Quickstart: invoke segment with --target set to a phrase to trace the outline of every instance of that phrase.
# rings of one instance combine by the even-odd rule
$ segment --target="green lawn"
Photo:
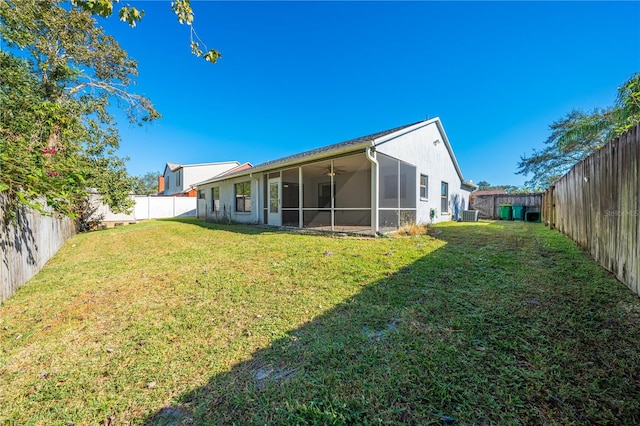
[[[640,418],[640,300],[565,237],[538,224],[493,222],[438,225],[439,235],[380,239],[307,235],[241,226],[208,225],[194,220],[149,222],[75,236],[35,278],[0,307],[0,424],[38,425],[287,424],[442,424],[454,418],[456,424],[639,424]]]

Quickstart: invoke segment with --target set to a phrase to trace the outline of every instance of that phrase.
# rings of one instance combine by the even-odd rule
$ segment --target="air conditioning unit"
[[[462,216],[461,221],[464,222],[477,222],[478,220],[478,213],[480,213],[476,210],[463,210],[462,212]]]

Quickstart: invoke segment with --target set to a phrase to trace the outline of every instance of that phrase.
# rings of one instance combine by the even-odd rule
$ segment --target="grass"
[[[38,425],[289,424],[312,425],[371,424],[442,424],[453,419],[456,424],[636,424],[640,422],[640,300],[563,236],[534,223],[450,223],[437,226],[439,235],[381,239],[338,238],[297,234],[240,226],[211,225],[185,220],[155,221],[75,236],[35,278],[0,307],[0,424]]]

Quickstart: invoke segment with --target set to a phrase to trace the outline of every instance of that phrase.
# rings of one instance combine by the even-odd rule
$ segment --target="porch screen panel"
[[[398,208],[398,189],[399,185],[398,166],[398,160],[392,158],[378,152],[376,158],[379,165],[379,208]]]
[[[299,206],[299,177],[298,168],[293,169],[289,169],[282,172],[282,209],[294,208],[297,209]]]
[[[400,176],[399,174],[400,182],[400,197],[399,202],[400,208],[409,209],[416,209],[416,196],[417,168],[411,165],[400,161]]]
[[[330,189],[331,181],[330,170],[331,172],[331,163],[327,161],[304,166],[302,167],[303,183],[303,208],[326,208],[330,208],[330,191],[327,197],[326,186]]]
[[[334,205],[336,209],[352,209],[356,208],[361,209],[371,209],[371,164],[367,159],[364,154],[359,154],[346,157],[338,158],[334,160],[334,172],[335,192]],[[336,224],[338,219],[336,215]]]
[[[321,227],[326,228],[331,228],[331,210],[324,211],[318,210],[305,210],[303,213],[303,226],[309,228]]]
[[[282,201],[282,226],[299,227],[300,221],[300,216],[298,208],[300,207],[299,186],[299,168],[294,168],[282,171],[281,195]]]
[[[392,210],[379,210],[379,229],[381,232],[385,232],[397,229],[399,226],[399,211],[394,209]]]
[[[377,152],[377,158],[379,165],[379,210],[378,215],[379,221],[378,226],[381,231],[385,232],[397,229],[400,226],[407,223],[415,222],[417,217],[416,209],[417,205],[417,170],[415,166]]]
[[[326,228],[331,226],[331,204],[332,200],[331,173],[331,161],[324,161],[322,162],[306,165],[302,167],[303,202],[303,227],[321,227]]]
[[[282,215],[282,226],[295,227],[299,227],[299,211],[297,210],[284,210],[283,208]]]
[[[400,210],[399,213],[399,220],[400,226],[413,223],[416,223],[417,219],[417,213],[415,209],[411,210]]]
[[[337,230],[350,230],[349,227],[360,226],[364,226],[371,227],[371,213],[370,208],[366,210],[335,210],[335,226]]]

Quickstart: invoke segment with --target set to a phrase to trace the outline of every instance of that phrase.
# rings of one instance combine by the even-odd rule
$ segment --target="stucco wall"
[[[262,218],[262,205],[259,200],[258,192],[261,186],[257,183],[262,180],[262,176],[251,178],[247,176],[242,177],[225,181],[201,185],[198,190],[204,190],[205,194],[204,203],[201,199],[198,204],[198,217],[209,220],[214,218],[211,207],[213,202],[211,189],[216,186],[220,188],[220,218],[229,219],[235,222],[244,223],[255,223],[260,222],[259,218]],[[235,212],[235,193],[234,184],[247,181],[251,181],[251,213]],[[204,206],[205,215],[201,210]]]
[[[418,183],[416,187],[417,211],[417,223],[430,223],[430,209],[436,209],[437,213],[433,222],[449,221],[456,218],[456,212],[460,215],[463,209],[467,209],[470,192],[461,188],[461,182],[443,138],[435,122],[376,146],[377,151],[396,158],[416,166]],[[441,212],[441,181],[447,182],[449,186],[449,211],[446,215]],[[420,200],[420,193],[419,178],[421,174],[428,175],[428,200]],[[434,145],[435,140],[441,141]]]

